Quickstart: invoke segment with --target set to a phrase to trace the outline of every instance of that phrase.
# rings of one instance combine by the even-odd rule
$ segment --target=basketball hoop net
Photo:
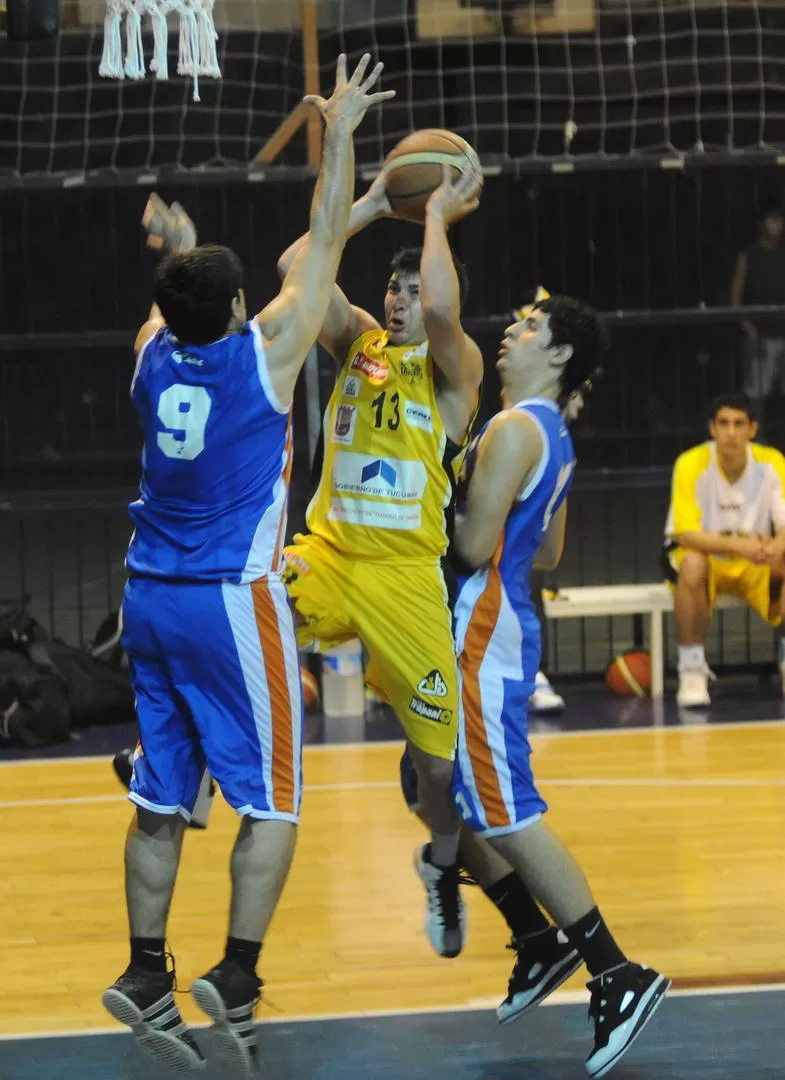
[[[217,58],[216,46],[217,36],[212,13],[215,0],[106,0],[107,8],[104,24],[104,43],[99,75],[106,78],[139,80],[145,78],[145,60],[142,36],[142,22],[144,15],[149,15],[152,23],[154,43],[154,54],[149,67],[158,79],[165,80],[169,78],[167,50],[168,36],[167,15],[175,12],[179,17],[179,51],[177,71],[178,75],[189,75],[194,79],[193,100],[199,102],[198,76],[221,78],[221,73]],[[122,23],[124,19],[125,23],[126,49],[124,61],[122,45]]]

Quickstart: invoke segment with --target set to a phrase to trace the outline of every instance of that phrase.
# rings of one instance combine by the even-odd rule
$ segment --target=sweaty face
[[[728,407],[724,407],[719,410],[709,426],[712,437],[716,442],[720,457],[729,459],[740,458],[745,454],[747,446],[757,433],[758,425],[748,417],[747,413],[742,410]]]
[[[524,318],[507,328],[498,353],[499,359],[496,366],[504,383],[512,377],[519,378],[530,374],[541,378],[553,366],[554,357],[551,347],[551,333],[548,314],[538,309],[533,309],[524,315]]]
[[[426,338],[420,296],[420,275],[410,274],[394,273],[389,281],[384,305],[386,325],[389,340],[392,345],[421,344]]]

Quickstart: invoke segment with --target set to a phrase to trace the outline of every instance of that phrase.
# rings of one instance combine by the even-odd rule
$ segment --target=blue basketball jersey
[[[176,580],[246,583],[279,570],[284,537],[291,454],[291,408],[278,403],[270,382],[262,335],[258,324],[250,320],[243,329],[206,346],[182,346],[167,328],[160,329],[140,351],[130,394],[143,423],[144,441],[140,497],[129,506],[135,530],[126,559],[131,574]]]
[[[535,424],[541,436],[543,451],[539,466],[523,491],[519,494],[508,515],[498,549],[491,563],[498,569],[506,596],[519,617],[533,611],[529,590],[529,577],[535,555],[542,542],[550,522],[566,497],[573,477],[575,458],[572,440],[557,403],[549,399],[534,398],[520,402],[511,408],[526,414]],[[467,483],[473,473],[479,444],[488,425],[487,423],[468,451],[465,468]],[[475,575],[459,576],[459,590]]]

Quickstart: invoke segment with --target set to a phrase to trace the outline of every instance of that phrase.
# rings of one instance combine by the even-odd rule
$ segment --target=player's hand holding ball
[[[391,204],[387,189],[387,178],[385,172],[380,172],[360,201],[368,205],[370,213],[370,220],[376,220],[380,218],[397,216]]]
[[[438,188],[431,194],[426,205],[426,214],[438,214],[446,226],[457,222],[475,210],[479,205],[483,180],[481,175],[472,170],[465,172],[453,181],[451,166],[442,164],[442,181]]]

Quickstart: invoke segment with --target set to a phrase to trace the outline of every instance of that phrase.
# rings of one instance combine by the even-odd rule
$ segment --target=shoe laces
[[[165,947],[165,960],[167,963],[167,974],[172,975],[172,994],[189,994],[188,990],[180,988],[178,984],[175,957],[167,940]]]
[[[459,919],[459,907],[460,901],[459,890],[460,874],[456,868],[440,868],[441,874],[435,886],[443,921],[446,926],[457,926]]]

